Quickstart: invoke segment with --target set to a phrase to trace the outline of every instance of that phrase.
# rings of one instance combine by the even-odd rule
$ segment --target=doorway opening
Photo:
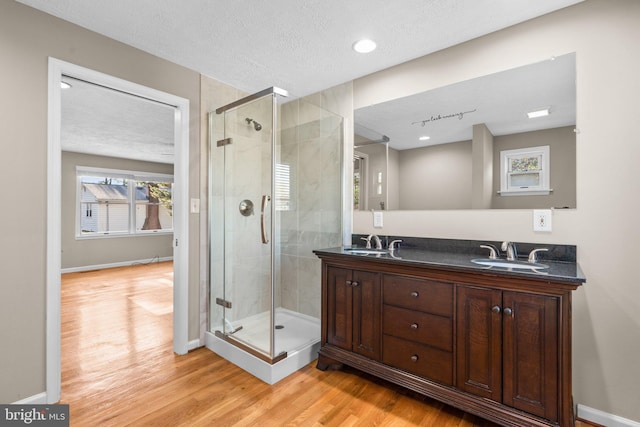
[[[188,339],[188,170],[189,144],[189,100],[56,59],[49,58],[48,131],[47,238],[47,271],[46,284],[47,306],[46,383],[46,403],[54,403],[60,401],[61,389],[61,277],[62,265],[61,256],[62,184],[61,180],[62,158],[61,130],[62,116],[62,84],[63,76],[67,76],[144,99],[165,104],[173,107],[174,153],[173,236],[171,243],[173,250],[173,351],[178,354],[186,354],[189,346]]]

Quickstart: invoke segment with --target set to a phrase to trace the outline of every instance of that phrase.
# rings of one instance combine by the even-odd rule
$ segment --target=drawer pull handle
[[[420,294],[416,291],[412,291],[410,295],[415,298],[417,298],[419,295]]]
[[[414,323],[410,325],[411,329],[418,329],[418,324],[416,323]]]
[[[412,356],[411,357],[411,361],[416,362],[417,362],[419,358],[418,355],[414,355]]]

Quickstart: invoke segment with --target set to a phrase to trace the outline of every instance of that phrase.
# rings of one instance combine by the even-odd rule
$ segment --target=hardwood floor
[[[195,350],[184,356],[175,356],[172,350],[172,264],[168,262],[62,275],[62,402],[70,405],[71,426],[338,426],[481,426],[490,427],[494,424],[351,369],[323,372],[315,369],[315,361],[271,387],[204,348]]]

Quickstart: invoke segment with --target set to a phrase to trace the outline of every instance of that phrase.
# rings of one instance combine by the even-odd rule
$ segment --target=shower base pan
[[[249,353],[211,332],[205,332],[205,345],[209,349],[230,362],[269,384],[274,384],[284,378],[315,360],[320,348],[320,323],[318,319],[278,307],[276,311],[276,327],[275,332],[276,354],[286,351],[287,357],[271,364]],[[234,322],[235,325],[242,325],[242,329],[236,332],[237,337],[249,344],[261,345],[263,349],[269,336],[263,325],[269,325],[268,313],[262,313],[240,321]]]

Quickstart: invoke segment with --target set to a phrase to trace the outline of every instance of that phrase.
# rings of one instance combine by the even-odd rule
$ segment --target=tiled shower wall
[[[341,245],[342,231],[342,156],[343,118],[302,99],[287,103],[282,108],[281,123],[282,131],[276,154],[276,161],[288,167],[290,175],[290,201],[288,207],[277,212],[280,235],[280,265],[276,289],[276,305],[297,312],[317,318],[320,318],[320,262],[313,253],[314,249]]]

